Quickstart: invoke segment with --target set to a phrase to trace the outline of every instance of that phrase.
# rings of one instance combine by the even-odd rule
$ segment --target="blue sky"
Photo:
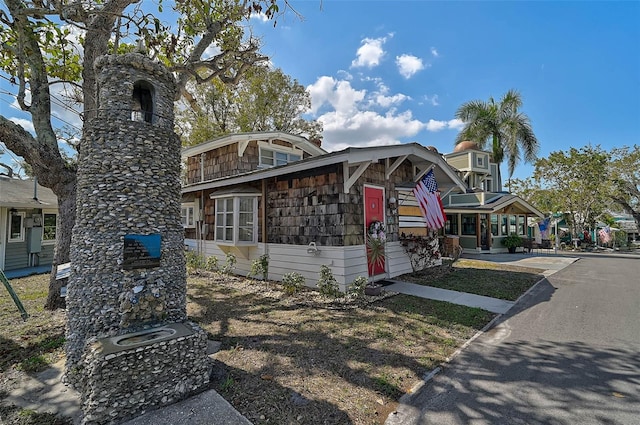
[[[365,146],[412,142],[435,147],[442,153],[451,152],[460,123],[454,120],[456,108],[468,100],[499,98],[510,88],[520,91],[524,102],[522,111],[529,116],[540,144],[540,156],[546,157],[550,152],[599,143],[605,150],[617,146],[640,144],[640,2],[546,1],[518,2],[406,1],[289,0],[304,19],[299,21],[292,13],[278,19],[277,25],[252,18],[253,33],[263,38],[263,52],[271,57],[271,63],[309,89],[313,101],[310,116],[324,123],[323,148],[333,150],[351,146]],[[0,113],[28,127],[28,116],[10,107],[12,97],[0,90]],[[67,122],[78,123],[74,113],[59,109],[54,113]],[[514,177],[530,177],[533,167],[520,163]],[[56,126],[64,121],[54,120]]]
[[[522,111],[529,116],[540,145],[540,156],[545,157],[553,151],[599,143],[604,148],[640,143],[640,2],[542,1],[529,2],[397,1],[295,1],[291,3],[305,18],[301,21],[289,16],[276,24],[254,22],[254,32],[263,35],[264,52],[272,58],[272,63],[307,87],[312,95],[313,117],[325,123],[323,146],[331,151],[342,147],[412,142],[435,146],[441,153],[451,152],[460,124],[454,121],[456,109],[465,101],[498,99],[510,88],[518,89],[523,97]],[[515,170],[515,177],[531,176],[533,167],[523,164]]]

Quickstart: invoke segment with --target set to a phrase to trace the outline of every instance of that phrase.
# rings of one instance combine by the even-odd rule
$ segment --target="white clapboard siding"
[[[398,242],[388,242],[385,247],[386,258],[389,276],[391,278],[413,272],[409,256],[407,254],[403,246]]]
[[[368,277],[365,245],[342,247],[318,246],[319,253],[315,254],[307,252],[308,246],[304,245],[268,244],[269,264],[268,279],[281,282],[284,275],[294,271],[300,273],[305,279],[305,286],[316,288],[321,265],[326,265],[330,267],[334,277],[343,291],[358,276]],[[395,277],[412,271],[409,258],[399,242],[389,242],[385,247],[389,277]],[[250,271],[252,262],[260,257],[265,251],[265,244],[260,244],[254,247],[247,247],[233,250],[237,259],[235,274],[246,276]],[[212,241],[206,241],[201,243],[202,252],[205,257],[216,256],[221,266],[226,262],[226,254]],[[192,250],[196,250],[197,242],[188,238],[184,243]]]
[[[317,286],[321,265],[329,266],[335,278],[343,291],[358,276],[367,276],[367,267],[364,245],[344,247],[317,246],[317,254],[307,252],[309,246],[303,245],[269,244],[267,248],[269,256],[269,265],[268,276],[270,280],[281,281],[285,273],[298,272],[304,277],[306,286],[313,287]],[[244,247],[233,251],[236,255],[236,262],[235,274],[246,276],[250,272],[252,262],[260,257],[265,251],[265,244],[260,244],[254,247]],[[226,254],[214,241],[205,241],[200,244],[204,257],[216,256],[221,266],[226,262]],[[188,238],[184,243],[192,250],[197,250],[197,241]]]

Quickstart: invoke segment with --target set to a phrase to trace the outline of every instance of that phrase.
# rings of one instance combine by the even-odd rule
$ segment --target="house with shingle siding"
[[[308,286],[316,285],[321,265],[328,265],[343,290],[359,275],[375,280],[394,277],[413,271],[411,259],[401,242],[402,235],[437,236],[433,231],[428,230],[412,191],[415,184],[426,172],[433,169],[449,220],[458,222],[458,211],[449,216],[447,203],[456,204],[458,195],[465,195],[472,191],[465,182],[464,173],[447,163],[446,158],[434,149],[415,143],[359,148],[353,147],[334,152],[326,152],[320,145],[302,137],[280,132],[258,132],[228,135],[196,146],[183,149],[184,175],[182,194],[182,219],[185,230],[185,242],[188,248],[207,256],[216,256],[223,265],[228,252],[236,256],[236,274],[248,274],[253,261],[265,254],[269,256],[269,279],[281,280],[284,274],[295,271],[303,275]],[[366,248],[367,228],[372,221],[380,221],[386,230],[385,261],[375,268],[367,262]],[[480,209],[481,203],[475,196],[473,200]],[[466,208],[471,200],[458,206]],[[440,264],[438,260],[424,265]]]

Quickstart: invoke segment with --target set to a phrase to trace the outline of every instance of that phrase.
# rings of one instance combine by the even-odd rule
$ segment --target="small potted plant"
[[[516,248],[522,246],[523,242],[521,237],[519,235],[515,234],[511,234],[502,239],[502,245],[503,245],[508,248],[508,252],[511,253],[515,253]]]

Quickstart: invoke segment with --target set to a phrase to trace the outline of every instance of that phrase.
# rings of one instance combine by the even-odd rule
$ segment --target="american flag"
[[[603,228],[598,232],[602,243],[609,243],[611,240],[611,235],[610,226],[605,226],[607,227]]]
[[[432,229],[439,229],[443,227],[446,221],[446,217],[438,190],[438,186],[432,169],[429,172],[424,175],[422,179],[418,182],[413,190],[413,193],[419,205],[428,227]]]

